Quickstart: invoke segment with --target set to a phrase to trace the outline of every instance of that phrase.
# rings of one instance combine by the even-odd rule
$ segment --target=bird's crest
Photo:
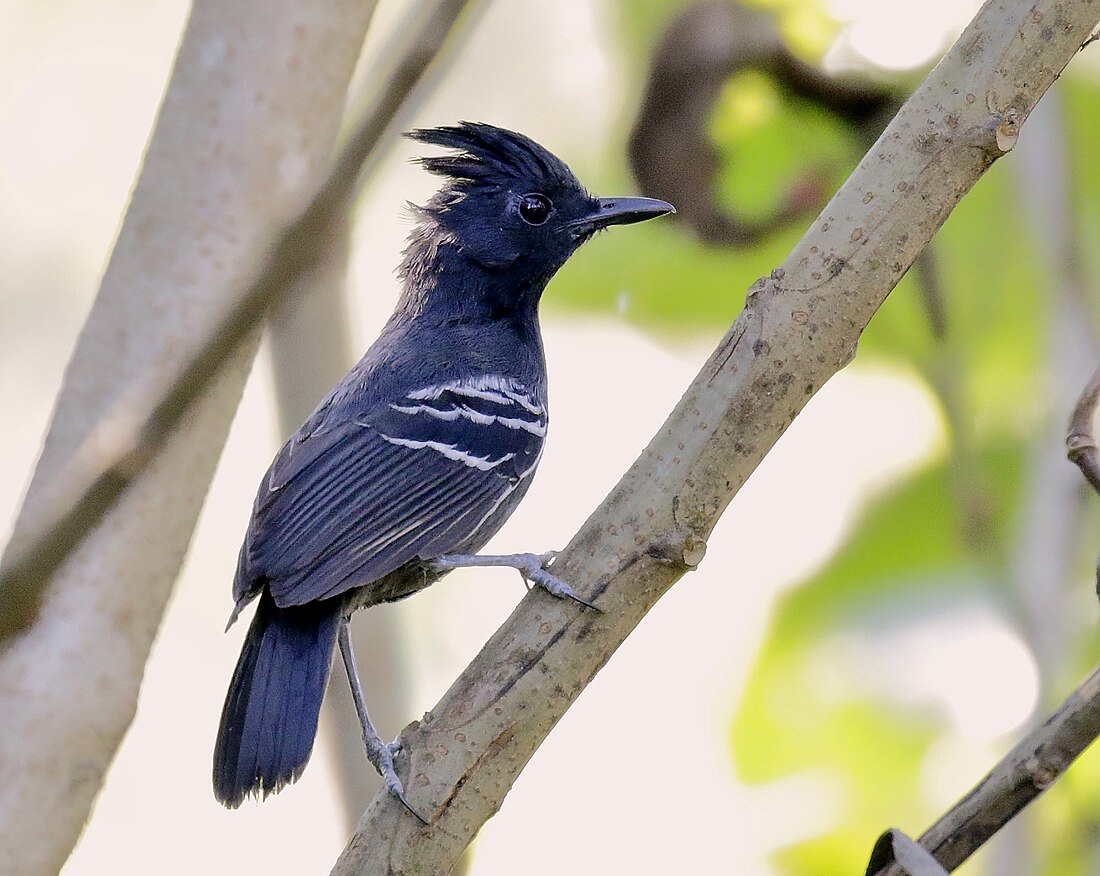
[[[546,188],[574,179],[564,162],[524,135],[484,123],[461,122],[457,125],[415,130],[406,135],[415,141],[455,150],[459,154],[419,158],[418,162],[429,171],[454,181],[458,188],[464,188],[463,183],[470,185],[506,185],[513,182],[536,187],[540,184]]]
[[[463,206],[473,195],[523,194],[534,191],[555,197],[564,189],[574,190],[583,197],[585,191],[564,162],[524,135],[488,124],[464,121],[456,125],[410,131],[406,136],[418,142],[454,150],[454,154],[423,157],[415,160],[430,172],[444,177],[446,183],[424,206],[408,205],[416,221],[397,274],[421,294],[434,285],[435,258],[440,249],[457,243],[460,236],[463,251],[475,261],[499,266],[513,262],[523,250],[502,235],[488,233],[486,229],[496,225],[495,215],[482,210],[464,210]]]

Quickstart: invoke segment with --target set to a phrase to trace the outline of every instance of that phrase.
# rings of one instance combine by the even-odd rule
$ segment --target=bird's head
[[[482,123],[463,122],[455,126],[416,130],[408,134],[413,140],[454,150],[453,154],[419,159],[424,168],[445,178],[447,183],[419,212],[422,221],[411,237],[403,268],[405,275],[412,274],[438,247],[453,246],[463,260],[493,274],[506,274],[514,284],[542,286],[582,243],[599,230],[611,225],[634,223],[675,211],[669,203],[647,198],[598,198],[591,196],[561,160],[524,135]]]

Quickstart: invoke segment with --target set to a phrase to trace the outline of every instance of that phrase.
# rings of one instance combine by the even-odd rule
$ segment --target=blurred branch
[[[813,173],[792,184],[782,203],[769,216],[755,221],[729,212],[718,202],[716,176],[722,161],[708,133],[711,116],[727,81],[739,72],[757,69],[786,94],[813,103],[869,137],[861,137],[867,146],[900,103],[892,91],[866,83],[832,77],[793,56],[768,13],[727,0],[706,0],[687,6],[668,27],[654,51],[643,100],[629,141],[629,159],[644,194],[668,200],[678,207],[677,219],[687,224],[706,244],[748,246],[803,216],[808,218],[824,201],[823,185]]]
[[[1100,367],[1098,367],[1089,380],[1076,405],[1073,412],[1066,441],[1068,458],[1080,468],[1082,474],[1095,491],[1100,492],[1100,459],[1094,434],[1094,423],[1097,406],[1100,399]],[[1096,593],[1100,598],[1100,559],[1098,559],[1096,569]]]
[[[268,322],[268,341],[279,415],[280,441],[299,427],[329,389],[354,363],[345,292],[352,222],[346,210],[328,227],[329,241],[316,241],[324,260],[317,269],[297,279],[287,294],[270,311]],[[353,101],[353,118],[374,117],[381,93],[405,92],[373,154],[381,155],[447,70],[486,2],[469,4],[460,27],[452,27],[445,47],[441,46],[433,22],[442,10],[437,2],[417,2],[390,28],[389,37],[367,63],[373,72],[365,93]],[[385,737],[390,739],[408,717],[408,684],[410,653],[392,613],[364,611],[356,617],[351,629],[354,648],[363,665],[371,667],[371,717]],[[323,702],[318,734],[327,740],[347,833],[351,834],[363,810],[381,787],[381,779],[364,756],[359,721],[346,685],[331,685]],[[394,90],[390,73],[400,69],[421,70],[420,75],[406,77],[407,86]],[[368,158],[359,177],[360,198],[378,162]]]
[[[946,299],[937,252],[931,243],[916,259],[913,266],[913,274],[920,292],[922,304],[928,317],[930,330],[934,340],[942,346],[948,336],[948,322],[946,306]]]
[[[341,219],[353,198],[360,170],[404,100],[439,51],[468,0],[437,0],[424,20],[419,39],[414,40],[345,145],[331,172],[303,212],[283,230],[250,286],[193,349],[175,381],[150,408],[145,401],[151,394],[145,383],[124,393],[95,425],[54,482],[61,486],[34,530],[5,552],[0,569],[0,644],[35,622],[42,592],[51,575],[135,479],[146,470],[181,419],[218,374],[223,363],[297,279],[310,274],[321,261],[330,226]]]
[[[189,345],[206,332],[210,318],[238,295],[287,221],[302,210],[331,160],[348,90],[375,4],[366,0],[271,0],[260,17],[244,4],[193,0],[174,64],[121,226],[92,307],[65,372],[43,448],[17,519],[8,557],[17,560],[60,519],[66,532],[48,536],[47,559],[53,573],[20,561],[14,568],[35,573],[33,582],[7,575],[0,621],[9,632],[30,620],[39,602],[38,621],[0,646],[0,870],[25,876],[58,873],[77,841],[110,763],[135,715],[144,669],[248,374],[258,333],[243,336],[215,375],[137,476],[138,455],[100,423],[133,431],[125,412],[145,412],[186,367]],[[94,485],[103,493],[129,485],[95,525],[62,508]],[[92,434],[123,463],[108,473],[75,467],[101,461]],[[59,566],[59,556],[82,525],[88,527],[77,551]]]
[[[1067,664],[1073,662],[1070,630],[1076,626],[1063,610],[1067,581],[1072,580],[1084,534],[1079,523],[1083,497],[1078,476],[1066,463],[1058,448],[1065,438],[1064,413],[1074,406],[1082,383],[1097,360],[1098,348],[1088,291],[1090,284],[1079,253],[1084,243],[1077,208],[1081,181],[1074,172],[1063,93],[1055,91],[1041,102],[1029,122],[1029,137],[1018,147],[1012,167],[1022,205],[1021,219],[1038,266],[1045,312],[1038,341],[1040,391],[1034,401],[1040,424],[1028,440],[1015,518],[1007,545],[1007,571],[1018,624],[1037,663],[1045,697],[1039,709],[1053,706],[1059,680],[1066,677]],[[1016,872],[1033,872],[1039,865],[1028,866],[1014,855]],[[1006,860],[1002,868],[1011,871],[1013,864]]]
[[[789,49],[770,13],[732,0],[702,0],[685,7],[668,26],[653,53],[645,92],[629,142],[630,164],[644,194],[667,200],[678,205],[677,221],[686,222],[705,244],[746,247],[818,210],[824,200],[822,173],[811,168],[790,183],[777,208],[761,220],[752,220],[737,215],[720,205],[717,176],[722,159],[709,134],[710,121],[725,85],[738,73],[753,69],[764,74],[788,97],[805,101],[841,120],[854,135],[859,148],[869,148],[902,101],[892,88],[857,79],[834,77],[799,59]],[[947,333],[947,316],[942,284],[933,247],[927,248],[916,260],[913,273],[935,338],[941,342]]]
[[[266,337],[278,416],[278,439],[280,443],[304,421],[328,390],[354,363],[346,294],[347,269],[351,245],[351,216],[346,212],[328,228],[330,239],[320,244],[324,262],[308,275],[298,278],[283,299],[272,307],[267,319]],[[346,685],[331,685],[323,701],[317,737],[328,741],[327,752],[335,765],[334,778],[347,832],[353,830],[359,816],[382,782],[364,757],[357,716]],[[401,647],[398,633],[385,613],[366,612],[353,630],[354,645],[364,664],[373,668],[371,714],[379,728],[398,728],[405,714]],[[364,622],[372,628],[364,631]]]
[[[1032,116],[1028,141],[1018,151],[1014,169],[1020,178],[1051,301],[1048,336],[1044,345],[1047,362],[1045,396],[1051,406],[1065,405],[1066,387],[1095,346],[1083,293],[1084,285],[1074,216],[1074,186],[1066,156],[1064,121],[1056,94],[1049,94]],[[1100,733],[1100,684],[1097,670],[1047,719],[1013,749],[970,794],[945,815],[921,838],[921,845],[950,870],[955,869],[1061,775],[1069,765]],[[1052,612],[1067,576],[1074,546],[1068,543],[1074,506],[1072,484],[1067,484],[1049,457],[1050,436],[1045,435],[1028,459],[1025,495],[1009,570],[1022,605],[1020,622],[1046,683],[1063,675],[1065,630]],[[1077,404],[1066,446],[1085,445],[1092,441],[1092,416],[1100,390],[1100,369]],[[1033,872],[1036,862],[1021,859],[1015,849],[1002,854],[1003,838],[991,867],[994,872]],[[868,868],[868,874],[899,876],[906,871],[883,864]]]
[[[1098,403],[1100,399],[1100,368],[1097,368],[1084,389],[1073,411],[1066,440],[1068,458],[1079,467],[1084,477],[1096,491],[1100,493],[1100,453],[1098,453],[1093,424]]]
[[[404,731],[398,763],[412,805],[431,822],[422,826],[388,793],[377,796],[332,872],[338,875],[446,871],[501,803],[518,774],[569,706],[665,591],[703,559],[707,539],[725,507],[813,394],[851,359],[866,324],[960,199],[995,160],[1014,145],[1021,125],[1100,19],[1100,0],[1069,5],[1049,0],[1010,6],[989,2],[909,100],[783,264],[751,288],[745,308],[648,447],[554,563],[554,572],[603,609],[598,615],[537,592],[530,592],[430,713]]]
[[[1100,668],[1097,668],[1051,715],[1022,740],[961,800],[920,838],[919,843],[949,872],[954,870],[1033,800],[1057,780],[1069,766],[1100,734]],[[904,876],[904,871],[894,864],[882,869],[868,872],[868,876]]]

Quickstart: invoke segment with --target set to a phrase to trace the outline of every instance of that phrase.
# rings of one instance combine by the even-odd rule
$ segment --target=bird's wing
[[[541,453],[547,423],[546,410],[508,381],[449,383],[414,391],[398,401],[332,426],[326,424],[293,437],[276,458],[258,494],[241,561],[249,580],[265,579],[278,605],[287,606],[328,598],[379,579],[415,558],[427,559],[457,550],[476,550],[492,533],[485,526],[533,472]]]

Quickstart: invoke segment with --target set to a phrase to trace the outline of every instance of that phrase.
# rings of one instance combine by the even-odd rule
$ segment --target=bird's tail
[[[321,703],[328,677],[342,612],[340,599],[280,609],[265,586],[250,627],[225,700],[214,753],[213,782],[216,799],[229,808],[236,808],[250,792],[266,797],[299,777],[311,755]]]

